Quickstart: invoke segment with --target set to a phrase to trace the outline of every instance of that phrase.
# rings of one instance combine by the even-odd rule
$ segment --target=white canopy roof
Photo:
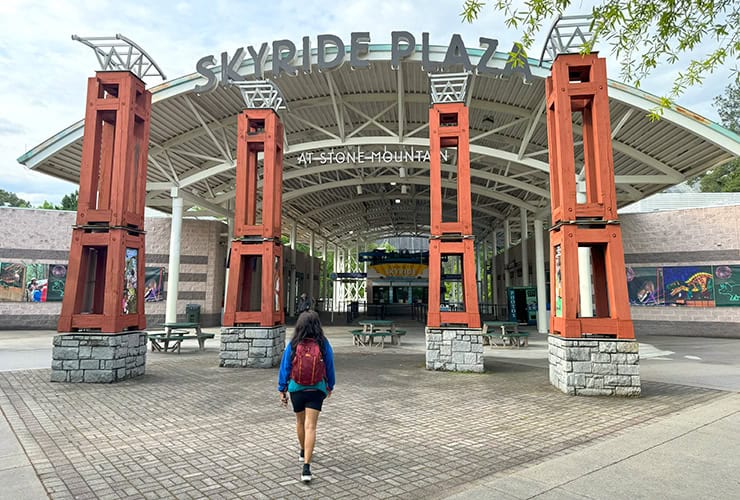
[[[275,78],[289,108],[279,113],[285,126],[283,230],[287,235],[293,222],[297,223],[299,240],[308,241],[311,232],[334,243],[359,238],[368,241],[391,235],[427,235],[429,227],[429,164],[417,155],[411,161],[379,160],[371,152],[427,151],[428,143],[429,76],[422,71],[420,53],[403,61],[397,70],[392,69],[389,45],[369,45],[370,68],[354,70],[347,64],[330,72],[318,72],[314,53],[311,73]],[[518,76],[506,79],[472,75],[468,84],[474,228],[479,238],[500,227],[508,217],[517,228],[521,208],[540,218],[549,212],[549,186],[544,81],[550,70],[530,60],[532,80],[525,84]],[[236,118],[245,106],[236,87],[220,87],[208,94],[196,95],[192,89],[206,80],[198,74],[190,74],[151,88],[153,99],[147,183],[147,206],[169,212],[171,187],[179,186],[187,204],[224,217],[232,211],[235,195]],[[654,96],[610,80],[609,91],[615,169],[619,206],[626,205],[740,156],[739,136],[679,106],[665,110],[662,121],[650,122],[646,113],[659,102]],[[78,183],[84,122],[79,121],[23,155],[18,162],[58,178]],[[449,175],[445,188],[445,211],[455,211],[454,155],[450,155],[443,169]],[[358,152],[364,151],[364,163],[350,163],[338,153]],[[238,72],[251,76],[253,62],[245,59]],[[431,47],[432,58],[443,59],[447,47]],[[469,59],[475,65],[484,51],[468,48]],[[503,69],[507,55],[499,52],[492,64]],[[333,151],[335,160],[322,163],[316,157]],[[576,142],[576,157],[582,159],[582,146]],[[266,78],[271,76],[271,62],[268,58]],[[580,125],[576,120],[573,131],[580,133]],[[309,164],[306,153],[314,153]]]

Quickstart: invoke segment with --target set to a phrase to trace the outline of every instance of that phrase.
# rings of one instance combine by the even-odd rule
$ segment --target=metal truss
[[[593,34],[590,30],[592,22],[592,17],[589,13],[584,15],[566,16],[559,15],[551,28],[549,33],[539,61],[539,66],[542,66],[543,62],[549,62],[554,61],[558,54],[579,53],[593,38]]]
[[[342,282],[342,286],[339,288],[340,294],[340,300],[345,304],[356,301],[366,300],[366,280],[347,280]],[[353,250],[349,248],[345,250],[345,255],[342,263],[343,267],[343,272],[364,272],[364,267],[358,261],[358,247]]]
[[[266,80],[258,80],[254,81],[235,81],[232,84],[238,87],[248,108],[253,109],[272,109],[276,111],[283,109],[287,109],[284,98],[279,88],[272,81]]]
[[[73,34],[71,38],[84,44],[93,49],[102,71],[130,71],[135,74],[141,79],[148,76],[159,76],[166,81],[166,76],[156,63],[139,45],[119,33],[113,37],[80,37]]]
[[[429,74],[432,104],[443,103],[462,102],[466,102],[467,85],[469,73],[451,73],[449,74]]]

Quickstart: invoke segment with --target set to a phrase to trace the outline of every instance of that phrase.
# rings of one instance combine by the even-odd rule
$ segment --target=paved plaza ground
[[[534,334],[528,349],[486,348],[486,374],[431,372],[424,369],[423,326],[410,323],[404,345],[379,350],[352,346],[345,327],[326,328],[336,353],[337,385],[320,418],[311,485],[299,483],[300,466],[292,411],[280,407],[276,391],[277,369],[227,369],[218,367],[218,342],[210,341],[206,350],[198,353],[195,344],[183,347],[182,354],[149,353],[144,377],[110,385],[50,383],[51,332],[0,332],[0,478],[0,498],[318,498],[652,498],[657,496],[682,498],[739,496],[740,412],[740,340],[649,338],[642,346],[643,395],[639,398],[590,398],[565,396],[548,383],[545,336]]]

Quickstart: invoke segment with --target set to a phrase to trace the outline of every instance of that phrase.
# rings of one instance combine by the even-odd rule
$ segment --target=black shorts
[[[307,408],[313,409],[321,412],[323,400],[326,398],[326,394],[320,390],[301,390],[303,391],[289,392],[294,412],[297,413],[303,412]]]

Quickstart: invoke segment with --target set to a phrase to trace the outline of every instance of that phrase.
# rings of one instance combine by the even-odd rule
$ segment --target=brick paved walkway
[[[642,425],[673,412],[717,398],[722,392],[659,383],[644,383],[642,399],[568,397],[549,385],[546,369],[488,360],[486,375],[426,372],[420,334],[409,332],[411,343],[381,351],[360,350],[333,333],[338,381],[335,395],[326,403],[319,424],[313,483],[307,486],[297,481],[300,471],[292,412],[279,406],[275,391],[277,370],[217,368],[218,350],[150,356],[145,377],[113,385],[70,385],[49,383],[50,370],[0,372],[0,408],[23,446],[51,498],[271,498],[294,497],[325,498],[434,498],[495,473],[516,470]]]

